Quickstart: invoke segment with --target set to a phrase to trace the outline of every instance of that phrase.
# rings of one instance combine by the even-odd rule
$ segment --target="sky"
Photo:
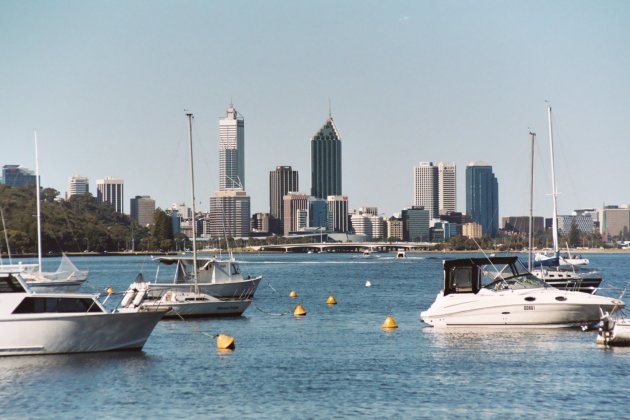
[[[286,164],[299,171],[300,192],[310,193],[310,139],[326,121],[330,108],[342,137],[343,194],[349,196],[349,208],[375,206],[386,216],[413,204],[413,167],[423,161],[457,163],[457,208],[465,213],[465,166],[473,160],[491,164],[499,184],[499,216],[529,214],[530,130],[536,132],[534,214],[551,217],[551,182],[546,100],[552,104],[559,214],[569,214],[573,209],[630,203],[630,189],[626,175],[630,146],[630,1],[533,0],[424,1],[420,0],[246,1],[0,0],[0,165],[16,164],[35,169],[33,130],[37,129],[41,183],[65,193],[70,175],[87,175],[94,195],[96,180],[109,176],[125,179],[125,211],[129,212],[129,198],[149,194],[162,209],[176,202],[190,203],[186,109],[196,115],[193,130],[197,207],[207,211],[211,194],[218,189],[218,121],[231,101],[245,119],[245,187],[251,198],[251,212],[269,212],[269,171]]]

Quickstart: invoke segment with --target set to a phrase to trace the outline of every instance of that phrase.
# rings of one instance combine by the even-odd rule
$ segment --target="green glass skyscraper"
[[[341,195],[342,191],[341,138],[331,115],[326,122],[314,136],[311,140],[311,165],[312,179],[311,196],[318,198],[327,199],[328,196]]]
[[[499,210],[498,187],[498,182],[492,170],[492,166],[482,162],[471,162],[466,168],[466,214],[474,221],[482,226],[484,236],[495,236],[498,231]]]

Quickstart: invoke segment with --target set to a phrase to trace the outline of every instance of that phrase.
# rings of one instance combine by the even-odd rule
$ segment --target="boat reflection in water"
[[[435,327],[512,327],[527,328],[592,327],[600,321],[600,308],[604,311],[612,312],[623,307],[624,303],[618,299],[571,291],[559,290],[550,286],[527,271],[518,261],[517,257],[489,257],[487,258],[469,258],[449,260],[444,260],[444,288],[440,291],[431,307],[421,313],[421,321]]]

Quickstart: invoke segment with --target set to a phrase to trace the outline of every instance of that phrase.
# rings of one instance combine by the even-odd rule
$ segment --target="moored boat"
[[[602,312],[601,323],[596,340],[597,345],[598,344],[609,346],[630,346],[630,318],[623,318],[613,319],[608,312]]]

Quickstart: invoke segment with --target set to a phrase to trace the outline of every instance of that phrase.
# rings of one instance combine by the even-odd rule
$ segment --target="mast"
[[[552,229],[554,252],[555,257],[559,257],[558,231],[557,224],[557,188],[555,178],[554,155],[553,142],[552,119],[551,115],[552,111],[551,106],[548,102],[548,125],[549,135],[550,149],[551,163],[552,185],[553,214],[552,217]]]
[[[530,180],[530,203],[529,214],[528,255],[528,271],[532,271],[532,255],[533,233],[533,202],[534,180],[534,148],[536,133],[530,131],[529,133],[531,137],[531,154],[530,161],[531,165]]]
[[[197,260],[196,237],[196,222],[195,217],[196,213],[195,202],[194,174],[193,159],[192,127],[193,113],[187,112],[186,115],[188,119],[188,127],[190,168],[191,191],[192,197],[192,236],[193,258],[193,272],[195,288],[195,293],[198,293],[197,278]]]
[[[41,274],[42,270],[42,248],[41,244],[42,240],[41,225],[41,215],[40,192],[39,162],[38,154],[37,131],[34,129],[34,134],[36,169],[36,203],[37,219],[38,261],[38,273]]]

